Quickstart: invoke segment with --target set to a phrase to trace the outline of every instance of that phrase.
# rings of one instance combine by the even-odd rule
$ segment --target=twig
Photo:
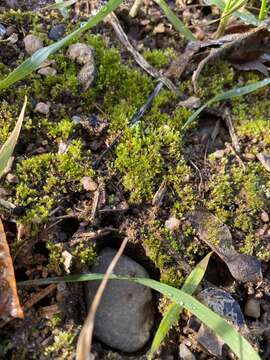
[[[76,360],[89,360],[90,356],[91,346],[93,333],[95,316],[102,296],[104,292],[109,279],[110,274],[112,273],[115,267],[123,252],[128,241],[128,236],[123,241],[119,249],[110,264],[106,271],[92,303],[85,321],[78,340],[76,352]]]
[[[119,21],[115,14],[112,12],[111,14],[107,16],[106,21],[112,26],[116,33],[116,34],[120,41],[133,56],[135,61],[137,62],[139,66],[143,68],[148,74],[165,84],[165,86],[177,94],[179,94],[179,91],[175,85],[167,77],[160,74],[158,70],[157,70],[145,60],[143,56],[134,48],[130,42]]]
[[[129,16],[133,18],[136,17],[140,8],[143,3],[143,0],[135,0],[130,10],[129,15]]]
[[[225,108],[223,118],[226,124],[229,131],[230,136],[232,141],[232,143],[236,151],[236,152],[240,153],[241,149],[240,148],[239,142],[234,128],[233,126],[231,117],[230,112],[228,108]]]
[[[51,284],[37,293],[36,293],[23,305],[23,309],[26,310],[32,307],[38,302],[45,297],[55,290],[57,287],[57,285],[55,284]]]

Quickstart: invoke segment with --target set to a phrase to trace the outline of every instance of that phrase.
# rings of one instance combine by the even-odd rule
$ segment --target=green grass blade
[[[68,45],[74,38],[97,24],[102,21],[105,17],[113,11],[121,4],[123,0],[110,0],[99,12],[79,28],[74,31],[62,39],[56,42],[49,46],[40,49],[36,52],[13,71],[4,79],[0,83],[0,90],[8,87],[18,81],[24,78],[35,70],[51,55],[63,47]]]
[[[156,332],[148,355],[148,359],[152,359],[153,354],[157,351],[170,329],[176,322],[178,320],[181,313],[184,308],[173,301],[168,307]],[[200,283],[205,273],[210,258],[213,252],[210,252],[201,262],[200,261],[186,279],[182,287],[182,290],[191,295],[192,295]]]
[[[232,89],[223,93],[217,95],[211,99],[194,112],[183,126],[182,129],[184,129],[193,122],[204,109],[209,106],[216,102],[230,99],[248,94],[270,84],[270,78],[266,78],[266,79],[256,82],[252,84],[237,88]]]
[[[60,12],[65,19],[68,18],[69,14],[69,9],[65,6],[63,6],[63,4],[62,0],[55,0],[56,5],[60,6],[58,8]]]
[[[49,5],[42,8],[42,10],[48,10],[57,9],[59,10],[63,8],[67,8],[71,6],[77,2],[79,0],[68,0],[64,1],[60,0],[60,1],[54,4]]]
[[[15,147],[19,136],[23,120],[27,102],[27,97],[25,97],[25,99],[21,112],[14,128],[12,132],[0,150],[0,177],[1,177],[6,167]]]
[[[184,24],[174,13],[167,4],[165,0],[154,0],[160,7],[163,11],[165,15],[178,32],[182,35],[188,40],[192,41],[196,41],[197,40],[195,36],[193,34]]]
[[[132,281],[151,288],[170,298],[180,306],[181,306],[192,313],[219,336],[223,339],[223,340],[239,358],[241,360],[260,360],[258,353],[254,350],[248,341],[239,333],[225,320],[193,297],[182,290],[176,289],[170,286],[151,279],[137,278],[126,277],[124,276],[111,275],[109,279],[116,280],[123,280]],[[18,283],[18,286],[35,285],[41,285],[65,282],[74,282],[96,280],[101,280],[104,275],[102,274],[84,274],[80,275],[68,275],[68,276],[26,281]]]
[[[244,10],[234,12],[234,16],[240,18],[244,23],[249,24],[256,26],[259,26],[261,23],[261,21],[256,18],[253,14],[248,11],[249,10],[244,9]],[[216,6],[222,11],[224,11],[225,7],[225,1],[223,0],[209,0],[209,3]]]

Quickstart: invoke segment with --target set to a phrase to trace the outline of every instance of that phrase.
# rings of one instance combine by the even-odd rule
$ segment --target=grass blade
[[[245,9],[241,9],[241,11],[236,11],[234,12],[234,16],[240,18],[244,23],[249,24],[256,26],[259,26],[261,23],[261,21],[257,19],[254,15],[247,10]],[[225,1],[223,0],[209,0],[209,4],[217,6],[221,11],[224,11],[225,7]]]
[[[183,126],[182,129],[184,129],[193,122],[204,109],[209,106],[216,102],[221,101],[227,100],[233,98],[246,95],[259,89],[270,84],[270,78],[266,78],[266,79],[241,87],[232,89],[225,92],[217,95],[211,99],[194,112]]]
[[[6,167],[15,147],[18,139],[22,124],[24,117],[25,110],[27,102],[27,97],[25,97],[25,100],[20,114],[16,124],[12,132],[0,150],[0,177],[1,177]]]
[[[197,40],[195,36],[193,34],[184,24],[174,13],[167,4],[165,0],[154,0],[160,7],[163,11],[165,15],[178,32],[182,35],[188,40],[192,41],[196,41]]]
[[[218,335],[223,339],[223,340],[239,358],[241,360],[260,360],[258,353],[254,350],[248,341],[225,320],[193,297],[182,290],[176,289],[170,286],[151,279],[139,278],[134,278],[123,276],[110,275],[110,280],[125,280],[132,281],[151,288],[170,298],[180,306],[181,306],[193,314]],[[57,277],[45,279],[31,280],[18,283],[18,286],[35,285],[42,285],[54,283],[87,281],[94,280],[102,280],[104,276],[103,274],[91,274],[71,275],[61,277]]]
[[[153,355],[158,349],[166,336],[171,327],[175,324],[179,317],[183,309],[183,307],[174,302],[168,306],[167,310],[162,319],[154,337],[148,357],[148,359],[151,359]],[[196,266],[186,279],[182,287],[182,290],[191,295],[192,295],[200,283],[205,273],[210,258],[213,252],[208,253],[204,259],[196,265]]]
[[[109,14],[113,11],[121,4],[123,0],[110,0],[107,5],[103,6],[99,12],[95,16],[91,17],[88,21],[79,28],[74,31],[62,39],[56,42],[49,46],[40,49],[36,52],[13,71],[5,78],[0,82],[0,90],[8,87],[18,81],[24,78],[35,70],[51,55],[63,47],[68,45],[72,39],[77,36],[94,26],[100,22]]]

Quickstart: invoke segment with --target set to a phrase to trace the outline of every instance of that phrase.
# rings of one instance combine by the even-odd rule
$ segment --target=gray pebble
[[[30,55],[31,55],[41,48],[43,47],[43,43],[41,39],[34,35],[28,34],[23,40],[25,47],[26,52]]]
[[[86,44],[81,43],[78,43],[70,45],[68,50],[67,55],[70,60],[75,61],[80,64],[84,65],[88,63],[94,63],[94,58],[93,51],[92,47]]]
[[[183,343],[181,343],[179,347],[179,356],[181,360],[196,360],[195,356],[192,353],[187,346]]]
[[[83,66],[78,75],[78,81],[79,83],[82,87],[85,92],[90,86],[93,82],[95,77],[95,66],[93,62],[89,62]]]
[[[4,37],[7,31],[5,26],[4,25],[0,23],[0,38]]]
[[[126,281],[119,281],[115,280],[108,283],[100,304],[96,315],[94,333],[95,337],[107,345],[118,350],[131,353],[139,350],[149,341],[154,320],[154,309],[152,300],[152,293],[150,289],[138,284]],[[114,274],[148,278],[149,276],[143,267],[129,257],[122,255],[114,270]],[[106,248],[101,251],[97,264],[91,268],[91,272],[96,273],[104,273],[111,262],[116,253],[115,249]],[[98,281],[90,281],[85,285],[86,295],[86,299],[89,307],[92,302],[100,282]]]
[[[50,40],[57,41],[61,38],[62,38],[65,32],[65,25],[63,24],[59,24],[54,26],[53,26],[50,31],[48,36]]]
[[[34,110],[34,111],[44,115],[48,115],[50,110],[50,105],[47,103],[39,102],[36,106]]]
[[[17,184],[19,183],[19,179],[18,178],[15,174],[9,173],[8,173],[6,177],[7,182],[9,182],[11,184]]]
[[[249,298],[246,303],[245,306],[244,311],[245,315],[256,319],[260,317],[260,312],[261,314],[260,307],[260,303],[257,299],[251,298]]]

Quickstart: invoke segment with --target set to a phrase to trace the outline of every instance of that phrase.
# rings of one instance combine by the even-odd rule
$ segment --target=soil
[[[129,240],[125,253],[143,266],[153,278],[179,288],[192,269],[210,250],[206,243],[197,235],[188,218],[188,213],[198,207],[204,207],[230,228],[235,251],[253,256],[262,261],[263,281],[256,283],[240,283],[233,278],[227,266],[215,253],[212,257],[201,288],[213,285],[226,290],[237,300],[243,312],[248,298],[255,298],[260,304],[260,317],[255,319],[244,314],[246,323],[262,358],[269,359],[270,347],[269,325],[270,313],[269,263],[270,259],[270,174],[256,157],[259,152],[270,152],[270,90],[265,88],[253,94],[207,108],[195,122],[183,132],[182,127],[194,110],[178,104],[194,95],[202,104],[220,92],[262,79],[263,75],[253,71],[236,70],[230,63],[217,61],[204,69],[199,80],[199,92],[195,94],[191,81],[192,73],[196,68],[202,52],[192,59],[179,80],[171,77],[181,94],[180,98],[164,87],[143,119],[135,127],[129,127],[127,123],[147,100],[157,83],[142,70],[119,40],[109,23],[101,23],[75,41],[91,44],[94,50],[97,69],[96,80],[85,92],[77,85],[77,74],[82,66],[67,59],[66,48],[51,57],[49,66],[56,69],[57,75],[46,78],[35,72],[11,87],[0,92],[0,145],[12,130],[21,108],[24,95],[28,94],[28,106],[24,124],[9,172],[18,177],[16,183],[9,182],[7,175],[1,177],[0,188],[11,208],[1,206],[0,210],[11,252],[17,281],[84,272],[88,270],[101,249],[108,246],[117,249],[123,238],[127,236]],[[82,284],[78,283],[39,287],[18,287],[18,293],[26,317],[22,320],[16,319],[0,324],[0,359],[75,359],[77,339],[87,312]],[[65,24],[66,35],[89,17],[87,1],[71,9],[67,20],[57,10],[38,11],[52,1],[6,1],[1,4],[0,21],[11,33],[17,35],[17,41],[0,40],[0,80],[27,58],[22,40],[29,33],[36,35],[47,45],[52,44],[47,35],[52,26],[61,23]],[[130,19],[126,5],[116,11],[119,20],[131,43],[155,67],[164,75],[173,61],[183,55],[187,42],[170,24],[156,4],[146,0],[137,17]],[[216,359],[196,341],[196,321],[186,311],[170,332],[155,359],[179,359],[179,343],[185,343],[197,359]],[[210,22],[218,17],[216,9],[193,2],[176,1],[169,4],[201,40],[209,38],[217,25]],[[94,339],[92,352],[95,359],[144,359],[150,344],[139,353],[128,355],[109,348]],[[156,294],[156,323],[153,330],[154,334],[169,301]],[[224,114],[229,111],[240,147],[236,150]],[[94,169],[93,164],[121,131],[120,140]],[[49,103],[50,111],[47,117],[34,110],[39,102]],[[169,229],[165,221],[174,216],[180,221],[175,229]],[[223,359],[236,359],[229,350],[225,349]],[[90,188],[86,188],[81,181],[85,176],[91,180]],[[157,192],[163,189],[163,197],[156,202]]]

